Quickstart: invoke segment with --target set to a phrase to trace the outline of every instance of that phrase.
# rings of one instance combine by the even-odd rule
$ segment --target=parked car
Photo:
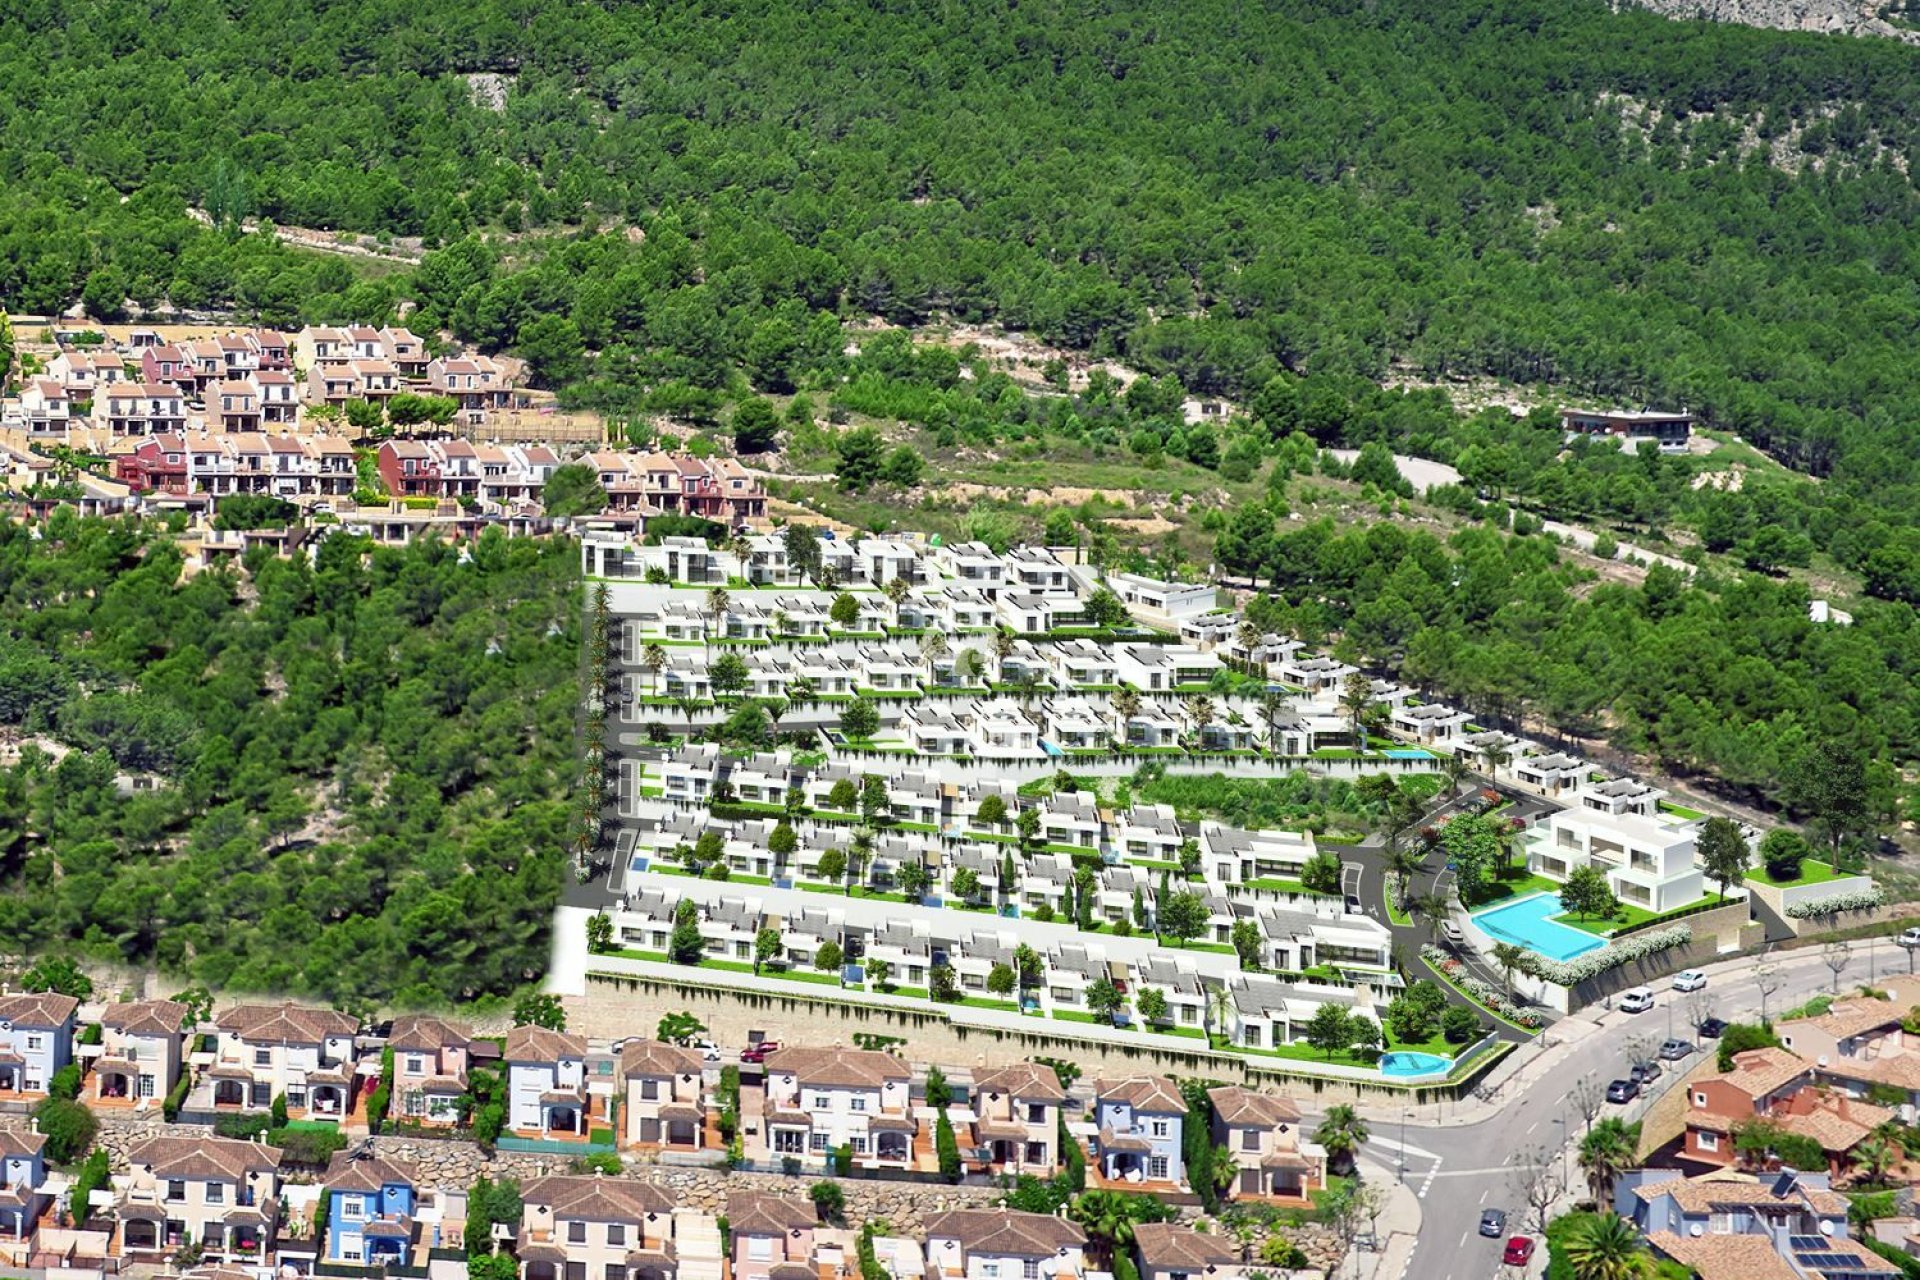
[[[1908,948],[1920,947],[1920,927],[1914,927],[1903,930],[1896,939],[1898,945]]]
[[[1483,1211],[1480,1219],[1479,1232],[1482,1237],[1498,1238],[1504,1234],[1506,1215],[1503,1209],[1490,1208]]]
[[[1703,989],[1707,984],[1707,978],[1705,974],[1697,970],[1690,969],[1681,972],[1673,978],[1672,989],[1677,992],[1691,992]]]
[[[1535,1242],[1529,1236],[1514,1236],[1508,1240],[1502,1257],[1503,1265],[1521,1267],[1528,1265],[1535,1251]]]
[[[1657,1062],[1633,1064],[1629,1072],[1629,1079],[1638,1085],[1647,1083],[1661,1075],[1661,1069]]]
[[[1444,923],[1442,927],[1442,933],[1444,940],[1448,943],[1456,946],[1463,945],[1465,940],[1463,932],[1457,923],[1450,920]]]
[[[1365,914],[1360,898],[1353,894],[1346,894],[1345,899],[1345,909],[1348,914],[1357,915]]]
[[[699,1038],[694,1041],[691,1047],[700,1052],[704,1062],[715,1063],[721,1061],[722,1053],[718,1045],[708,1038]]]
[[[1606,1095],[1608,1102],[1622,1104],[1630,1102],[1638,1096],[1640,1091],[1638,1083],[1630,1079],[1617,1079],[1610,1082],[1607,1088]]]
[[[1659,1059],[1666,1061],[1677,1061],[1687,1056],[1692,1052],[1694,1047],[1690,1042],[1676,1038],[1669,1038],[1662,1043],[1659,1050]]]
[[[1723,1034],[1729,1024],[1724,1020],[1713,1016],[1709,1016],[1701,1021],[1697,1026],[1696,1030],[1703,1039],[1717,1039]]]
[[[1637,987],[1623,993],[1619,1002],[1620,1010],[1629,1013],[1638,1013],[1648,1011],[1654,1007],[1654,994],[1649,987]]]
[[[767,1056],[780,1048],[780,1042],[772,1039],[764,1039],[746,1047],[741,1053],[740,1059],[743,1064],[763,1064]]]

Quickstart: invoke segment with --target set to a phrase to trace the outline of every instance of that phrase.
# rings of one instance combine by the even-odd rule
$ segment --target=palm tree
[[[1264,633],[1258,625],[1249,620],[1243,620],[1236,629],[1236,642],[1245,655],[1250,672],[1253,665],[1253,652],[1259,646]],[[1265,666],[1261,663],[1261,674],[1265,675]]]
[[[852,888],[864,880],[864,870],[872,853],[873,843],[872,836],[863,830],[858,830],[853,834],[849,847],[846,861],[847,867],[847,880],[844,892],[850,896]]]
[[[1373,701],[1371,682],[1363,672],[1355,671],[1346,677],[1339,700],[1339,705],[1350,719],[1353,727],[1355,746],[1357,750],[1364,750],[1366,745],[1364,722],[1365,713]]]
[[[1449,906],[1446,897],[1430,892],[1411,898],[1405,903],[1405,908],[1411,915],[1423,918],[1430,941],[1440,922],[1447,917]]]
[[[1210,1012],[1212,1034],[1219,1036],[1223,1040],[1227,1039],[1227,1018],[1234,1005],[1231,993],[1227,987],[1223,985],[1210,990],[1208,1001],[1208,1008]]]
[[[1396,845],[1388,851],[1388,868],[1397,878],[1399,887],[1398,902],[1400,910],[1404,912],[1408,910],[1413,878],[1425,866],[1425,850],[1417,846]]]
[[[1118,731],[1115,736],[1117,744],[1124,746],[1129,739],[1128,726],[1131,721],[1141,710],[1142,702],[1140,694],[1130,686],[1122,686],[1111,695],[1111,704],[1118,720]]]
[[[1314,1140],[1325,1149],[1330,1163],[1350,1169],[1357,1151],[1370,1137],[1370,1128],[1351,1105],[1342,1103],[1331,1106],[1314,1134]]]
[[[1880,1184],[1886,1173],[1897,1161],[1898,1153],[1892,1142],[1876,1130],[1854,1148],[1853,1158],[1857,1166],[1863,1170],[1869,1183]]]
[[[1458,793],[1461,781],[1468,776],[1469,770],[1465,760],[1459,753],[1453,752],[1445,756],[1441,763],[1441,769],[1447,780],[1449,792]]]
[[[1085,1228],[1090,1239],[1109,1262],[1133,1240],[1136,1209],[1133,1198],[1108,1191],[1095,1189],[1084,1192],[1075,1199],[1068,1210],[1068,1216]]]
[[[1011,634],[1003,630],[995,631],[992,645],[996,661],[996,682],[1006,684],[1005,663],[1015,649],[1015,640]]]
[[[1279,752],[1279,721],[1287,716],[1292,708],[1292,696],[1283,690],[1271,689],[1264,692],[1259,699],[1259,710],[1268,728],[1268,751],[1270,756],[1277,756]]]
[[[668,660],[664,647],[657,642],[649,642],[643,650],[641,662],[650,675],[650,693],[657,693],[659,677]]]
[[[884,592],[894,609],[894,625],[897,629],[901,624],[901,612],[903,604],[912,592],[911,584],[901,577],[896,576],[887,582]]]
[[[1579,1150],[1579,1163],[1587,1178],[1590,1191],[1597,1205],[1610,1204],[1614,1184],[1621,1173],[1634,1164],[1640,1128],[1637,1124],[1629,1125],[1618,1117],[1608,1117],[1599,1121],[1582,1137]]]
[[[1599,1213],[1582,1220],[1562,1240],[1559,1252],[1567,1258],[1574,1280],[1642,1280],[1652,1274],[1653,1266],[1651,1255],[1644,1248],[1638,1231],[1627,1221],[1612,1213]]]
[[[738,577],[744,582],[746,578],[746,566],[753,553],[752,544],[745,535],[735,535],[728,544],[728,550],[735,557],[739,570]]]
[[[713,587],[707,594],[707,610],[714,620],[714,633],[717,638],[724,633],[724,621],[730,607],[730,596],[724,587]]]
[[[791,616],[783,609],[775,609],[770,616],[774,636],[785,636],[789,634],[791,626]]]
[[[1188,717],[1192,721],[1197,746],[1203,737],[1205,728],[1213,723],[1216,713],[1216,708],[1211,698],[1204,694],[1197,694],[1188,700],[1186,709]]]
[[[984,661],[976,650],[966,649],[960,652],[956,658],[954,668],[955,674],[962,686],[975,684],[984,668]]]
[[[1511,761],[1511,753],[1494,741],[1488,741],[1479,748],[1479,753],[1491,780],[1497,778],[1498,769]]]
[[[1512,974],[1520,965],[1526,954],[1519,946],[1505,942],[1496,942],[1489,956],[1493,962],[1502,972],[1504,981],[1510,993],[1513,989]]]
[[[938,631],[931,631],[922,636],[919,647],[923,658],[927,662],[929,686],[935,682],[935,665],[941,659],[948,656],[950,649],[944,634]]]

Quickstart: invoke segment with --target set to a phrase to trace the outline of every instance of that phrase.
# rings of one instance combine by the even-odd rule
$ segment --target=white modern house
[[[1612,890],[1621,901],[1657,913],[1697,902],[1706,892],[1705,879],[1695,861],[1696,824],[1631,813],[1610,813],[1582,807],[1559,810],[1529,831],[1525,844],[1528,870],[1563,883],[1575,868],[1592,865],[1603,871]]]

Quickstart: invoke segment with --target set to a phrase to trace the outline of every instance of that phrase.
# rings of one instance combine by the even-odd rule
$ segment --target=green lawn
[[[1169,1035],[1178,1037],[1205,1040],[1206,1032],[1200,1027],[1169,1025],[1157,1025],[1150,1028],[1155,1034]]]
[[[925,999],[929,997],[929,992],[927,988],[908,986],[898,986],[890,983],[881,988],[875,988],[870,985],[869,990],[881,994],[901,997]]]
[[[1704,904],[1718,902],[1718,894],[1708,893],[1700,899],[1668,912],[1657,913],[1622,902],[1612,919],[1582,918],[1567,912],[1550,918],[1554,921],[1599,937],[1607,937],[1624,928],[1636,927],[1664,917],[1694,910]]]
[[[1018,1012],[1018,1006],[1015,1002],[989,997],[966,995],[955,1002],[963,1006],[996,1010],[1006,1012]]]
[[[1231,1043],[1215,1035],[1211,1040],[1212,1047],[1226,1052],[1323,1064],[1329,1063],[1366,1068],[1373,1068],[1377,1061],[1371,1056],[1358,1056],[1345,1051],[1338,1052],[1330,1057],[1304,1043],[1268,1048],[1254,1048]],[[1451,1045],[1437,1033],[1424,1041],[1386,1044],[1381,1052],[1424,1052],[1451,1058],[1461,1046]]]
[[[1300,880],[1284,877],[1258,877],[1246,882],[1248,887],[1286,893],[1322,896],[1340,896],[1315,889],[1307,888]]]
[[[1166,871],[1170,873],[1177,874],[1181,872],[1181,865],[1177,862],[1123,855],[1123,859],[1126,864],[1151,871]]]
[[[1412,918],[1409,912],[1403,910],[1399,908],[1397,894],[1388,893],[1386,903],[1387,913],[1391,922],[1395,925],[1404,927],[1412,925]]]
[[[1183,944],[1179,944],[1178,949],[1231,955],[1236,954],[1234,947],[1229,944],[1215,943],[1197,940],[1191,940]],[[1168,947],[1175,944],[1167,943]]]
[[[1065,1010],[1055,1009],[1051,1015],[1055,1020],[1094,1025],[1108,1025],[1104,1019],[1098,1018],[1091,1014],[1073,1010]]]
[[[1836,872],[1825,862],[1809,858],[1801,863],[1799,877],[1792,880],[1779,880],[1768,874],[1764,866],[1749,869],[1746,876],[1747,881],[1773,886],[1786,886],[1819,884],[1858,874],[1854,872]]]
[[[848,894],[843,887],[803,882],[799,882],[798,886],[802,891],[905,904],[908,900],[904,894],[883,892],[862,887],[856,887]]]
[[[1691,821],[1704,819],[1707,815],[1700,811],[1661,799],[1657,806],[1660,812],[1685,820]]]
[[[763,976],[781,980],[839,987],[840,983],[838,974],[794,969],[768,968],[763,969]]]
[[[1560,883],[1538,874],[1527,871],[1523,865],[1516,864],[1497,871],[1495,880],[1476,894],[1469,906],[1478,907],[1539,891],[1549,891],[1557,894],[1561,887]]]

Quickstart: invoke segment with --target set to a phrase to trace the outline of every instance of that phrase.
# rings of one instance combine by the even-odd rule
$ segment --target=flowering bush
[[[1822,897],[1797,902],[1786,907],[1784,914],[1791,918],[1802,919],[1855,910],[1868,910],[1882,905],[1885,896],[1877,885],[1864,889],[1848,890]]]
[[[1539,1015],[1514,1005],[1504,992],[1471,974],[1457,958],[1437,947],[1426,945],[1421,948],[1422,959],[1446,976],[1448,980],[1482,1006],[1515,1024],[1529,1028],[1536,1028],[1544,1024]]]
[[[1559,985],[1568,987],[1627,963],[1688,942],[1691,938],[1691,926],[1684,923],[1634,934],[1565,962],[1554,961],[1527,951],[1518,966],[1525,973]]]

